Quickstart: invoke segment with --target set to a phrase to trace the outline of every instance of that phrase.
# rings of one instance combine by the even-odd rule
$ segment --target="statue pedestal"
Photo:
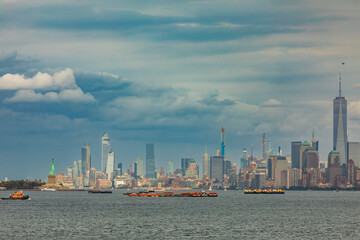
[[[48,175],[48,179],[47,184],[56,184],[56,176],[54,175]]]

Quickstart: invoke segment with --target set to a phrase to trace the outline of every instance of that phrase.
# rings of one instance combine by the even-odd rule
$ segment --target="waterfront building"
[[[204,154],[203,157],[203,179],[205,179],[209,178],[209,170],[210,166],[209,165],[210,161],[209,156],[207,152],[207,149],[206,149]]]
[[[300,141],[294,141],[292,142],[291,143],[291,163],[292,168],[296,168],[301,169],[300,164],[301,166],[300,159],[300,148],[302,144],[302,142]]]
[[[339,152],[341,156],[341,166],[345,165],[348,158],[347,157],[347,102],[346,98],[341,95],[341,74],[339,74],[339,96],[336,97],[333,101],[333,150],[339,151]]]
[[[108,180],[112,180],[113,176],[114,169],[115,163],[115,154],[111,149],[108,154],[106,169],[107,178]]]
[[[147,143],[146,146],[146,177],[149,178],[156,178],[155,169],[155,159],[154,148],[154,144],[152,143]]]
[[[224,172],[223,168],[224,164],[224,157],[222,156],[213,156],[211,157],[210,158],[210,179],[214,181],[223,181],[224,177]]]
[[[174,165],[172,161],[169,161],[168,164],[168,173],[169,175],[173,175],[174,171]]]
[[[298,187],[300,184],[301,179],[302,175],[302,169],[292,168],[288,168],[287,171],[287,188],[294,187]]]
[[[96,169],[94,168],[90,168],[89,181],[90,188],[91,187],[95,187],[96,181]]]
[[[338,176],[343,176],[343,171],[342,166],[341,155],[339,151],[333,150],[329,153],[328,158],[328,167],[327,171],[328,181],[332,187],[336,182]]]
[[[347,178],[348,184],[354,185],[355,181],[355,165],[353,160],[351,159],[349,159],[347,163]]]
[[[360,142],[348,142],[348,159],[352,159],[356,167],[360,168]]]
[[[225,129],[223,126],[221,129],[221,156],[225,157]]]
[[[255,184],[254,183],[255,187],[256,188],[260,189],[265,187],[266,178],[266,174],[263,172],[258,172],[260,173],[255,173],[255,180],[254,178]]]
[[[106,167],[108,164],[108,158],[110,150],[110,139],[107,132],[104,132],[103,136],[102,137],[102,162],[101,167],[102,165],[101,171],[105,173],[106,173]]]
[[[138,178],[142,178],[143,176],[143,161],[139,156],[136,160],[135,165],[135,176],[138,180]]]
[[[287,183],[286,178],[282,177],[283,171],[285,171],[286,172],[288,168],[288,164],[286,158],[282,156],[278,156],[275,161],[275,165],[273,179],[274,177],[274,187],[285,187]]]
[[[96,188],[110,188],[111,186],[111,182],[109,180],[105,179],[98,179],[96,182]]]

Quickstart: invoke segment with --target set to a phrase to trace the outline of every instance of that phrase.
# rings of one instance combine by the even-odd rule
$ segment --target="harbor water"
[[[31,201],[0,201],[0,239],[360,239],[360,192],[300,191],[288,191],[283,195],[246,195],[241,191],[216,191],[220,195],[216,198],[133,198],[123,195],[121,190],[114,190],[112,194],[89,194],[85,191],[81,192],[42,192],[24,191],[25,195],[30,195]],[[12,192],[2,191],[0,197],[7,197]]]

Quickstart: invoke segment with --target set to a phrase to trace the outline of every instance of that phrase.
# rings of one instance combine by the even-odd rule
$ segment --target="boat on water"
[[[124,193],[124,195],[128,195],[130,197],[216,197],[219,195],[216,193],[207,193],[203,191],[204,192],[184,192],[180,193],[168,192],[156,193],[152,192],[148,192],[130,193]]]
[[[255,190],[246,189],[245,191],[244,189],[244,194],[284,194],[285,192],[285,190],[281,189],[253,189]]]
[[[95,194],[110,194],[113,192],[109,190],[89,190],[88,193]]]
[[[57,189],[48,188],[44,188],[40,190],[42,191],[55,192],[56,190]]]
[[[4,200],[30,200],[30,199],[29,195],[24,195],[22,191],[17,191],[14,193],[9,195],[9,197],[3,198],[0,199]]]

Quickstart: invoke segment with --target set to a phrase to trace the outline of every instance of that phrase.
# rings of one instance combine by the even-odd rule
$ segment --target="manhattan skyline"
[[[358,39],[360,35],[357,25],[360,21],[357,11],[360,3],[326,1],[290,3],[286,1],[259,3],[251,1],[185,1],[181,3],[157,2],[132,3],[121,1],[76,3],[69,1],[50,3],[46,1],[1,1],[0,6],[1,37],[0,42],[0,98],[1,106],[0,179],[45,178],[51,158],[55,158],[56,169],[63,171],[81,158],[81,148],[88,142],[91,150],[91,165],[102,170],[101,135],[107,131],[111,138],[111,148],[115,153],[115,166],[121,161],[125,169],[139,157],[146,161],[145,143],[154,143],[157,170],[171,161],[178,168],[181,158],[193,157],[201,165],[206,144],[209,156],[214,156],[221,149],[220,130],[222,125],[226,130],[225,155],[238,164],[244,148],[249,151],[252,145],[255,157],[262,157],[262,133],[272,140],[274,152],[280,145],[285,154],[291,154],[291,141],[310,141],[313,128],[320,143],[320,160],[325,162],[333,146],[333,100],[338,94],[338,74],[342,75],[342,94],[347,100],[347,129],[350,141],[360,141],[360,68]]]

